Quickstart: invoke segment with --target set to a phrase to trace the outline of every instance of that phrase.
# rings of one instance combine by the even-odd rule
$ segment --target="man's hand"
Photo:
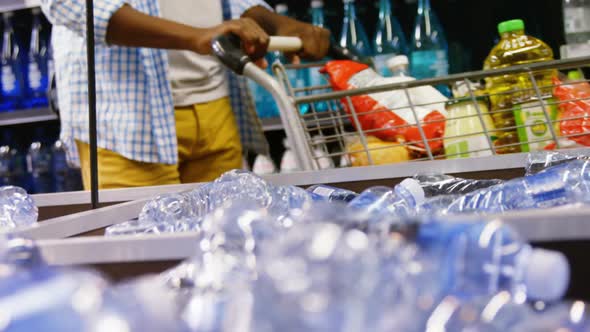
[[[268,34],[280,36],[293,36],[301,38],[303,42],[303,49],[295,54],[289,54],[293,57],[295,55],[300,56],[306,59],[315,60],[320,60],[326,56],[330,47],[330,31],[326,29],[321,28],[305,23],[296,20],[288,17],[279,15],[261,6],[257,6],[250,9],[243,14],[243,17],[251,18],[257,22]]]
[[[268,34],[253,20],[249,18],[243,18],[235,20],[227,21],[215,27],[208,29],[204,29],[203,33],[194,36],[193,46],[193,50],[199,54],[208,55],[212,54],[211,44],[214,38],[220,35],[230,34],[234,34],[238,36],[242,42],[244,52],[250,56],[255,61],[264,57],[267,51],[269,40]]]
[[[293,20],[293,23],[281,25],[277,31],[279,36],[292,36],[301,38],[303,45],[303,49],[295,54],[286,54],[297,62],[296,56],[311,60],[322,60],[327,54],[330,47],[330,31],[326,29],[315,26],[305,23]]]

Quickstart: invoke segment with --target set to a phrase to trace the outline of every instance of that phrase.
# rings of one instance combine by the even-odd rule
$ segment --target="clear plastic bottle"
[[[492,118],[496,128],[498,137],[495,143],[497,153],[512,153],[521,152],[519,134],[517,129],[501,129],[516,127],[516,120],[513,108],[519,101],[525,101],[535,94],[532,83],[527,73],[515,75],[494,76],[486,78],[486,87],[490,94]],[[494,47],[485,61],[484,70],[499,69],[517,65],[553,60],[553,50],[541,40],[525,34],[525,26],[523,20],[511,20],[499,24],[498,29],[502,40]],[[552,70],[533,73],[543,95],[551,95],[552,78],[557,74]]]
[[[7,111],[12,111],[20,106],[25,93],[23,71],[22,63],[19,44],[16,39],[15,33],[13,27],[13,13],[9,12],[2,13],[4,26],[3,39],[0,57],[1,75],[1,81],[0,83],[1,91],[0,110]]]
[[[439,268],[433,271],[436,277],[431,280],[439,284],[436,288],[444,295],[449,294],[462,298],[472,298],[493,295],[501,291],[508,291],[514,294],[523,293],[528,300],[559,301],[568,289],[570,277],[570,268],[566,257],[559,252],[541,249],[534,249],[527,243],[510,227],[498,221],[486,222],[477,221],[472,218],[458,219],[440,219],[436,218],[420,224],[416,241],[421,251],[416,262],[428,265],[432,262]]]
[[[32,179],[33,193],[49,193],[53,191],[52,162],[52,156],[50,148],[42,138],[43,138],[42,132],[39,130],[37,134],[37,138],[30,146],[27,155],[27,165],[28,171],[31,175]]]
[[[66,146],[62,141],[58,140],[51,147],[52,164],[53,190],[55,192],[64,192],[81,190],[83,189],[80,169],[72,167],[68,164],[66,154]]]
[[[393,218],[404,218],[414,216],[418,208],[424,200],[424,192],[418,182],[412,179],[406,179],[393,188],[385,187],[374,187],[366,190],[348,204],[349,206],[357,210],[361,210],[368,214],[375,223],[387,222]]]
[[[41,10],[35,7],[32,11],[33,19],[28,57],[27,70],[27,99],[25,103],[27,107],[38,107],[47,105],[47,93],[49,81],[48,66],[48,49],[47,40],[43,34],[43,26],[41,20]]]
[[[587,43],[590,39],[590,0],[563,0],[563,6],[564,28],[566,40],[568,44]]]
[[[412,37],[410,54],[411,72],[412,76],[418,79],[446,76],[449,72],[448,51],[448,44],[442,27],[436,15],[431,7],[430,0],[419,0],[418,5],[418,12]]]
[[[369,43],[365,30],[361,21],[357,16],[356,11],[355,0],[343,0],[344,8],[344,18],[340,41],[340,46],[350,51],[361,58],[373,56],[373,52]]]
[[[579,202],[587,202],[590,197],[590,184],[588,170],[589,161],[576,160],[568,163],[552,167],[533,175],[508,181],[504,183],[470,193],[461,197],[453,202],[448,208],[448,212],[454,213],[467,212],[485,212],[496,213],[513,210],[554,207]]]
[[[392,11],[392,5],[390,0],[380,0],[379,5],[379,18],[373,45],[375,52],[375,59],[374,61],[377,72],[384,77],[393,76],[389,69],[387,62],[391,57],[408,53],[407,41],[399,22],[393,14]]]
[[[315,26],[325,28],[325,24],[324,3],[322,0],[312,0],[311,5],[311,23]],[[323,86],[328,84],[328,82],[323,76],[320,72],[318,67],[312,67],[307,70],[307,87],[316,87]],[[318,112],[324,112],[328,110],[328,103],[325,101],[314,103],[315,111]],[[303,113],[307,113],[309,111],[310,105],[301,105],[302,111]],[[326,92],[327,91],[317,90],[314,93]],[[326,61],[327,59],[322,60]]]

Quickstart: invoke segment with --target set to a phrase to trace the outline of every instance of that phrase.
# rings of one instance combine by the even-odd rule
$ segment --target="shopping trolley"
[[[327,81],[319,86],[296,87],[289,79],[288,71],[319,70],[324,64],[285,65],[279,62],[272,64],[276,80],[256,67],[244,56],[234,56],[234,60],[227,56],[228,50],[239,54],[239,43],[223,37],[216,42],[219,57],[229,68],[256,81],[271,93],[278,105],[281,120],[291,147],[294,151],[301,171],[320,170],[320,159],[331,158],[342,166],[369,166],[383,163],[378,154],[393,153],[402,149],[407,150],[407,157],[399,161],[417,161],[468,158],[519,152],[576,147],[585,148],[586,138],[590,144],[590,127],[586,123],[590,117],[590,93],[580,97],[559,100],[553,97],[553,90],[558,87],[586,83],[584,79],[557,84],[539,80],[544,73],[553,75],[565,70],[582,70],[590,65],[590,57],[522,65],[502,69],[472,72],[431,79],[414,80],[335,92]],[[403,108],[411,112],[413,119],[404,124],[389,125],[385,128],[371,128],[362,123],[361,118],[381,113],[399,111],[395,109],[356,109],[355,97],[395,92],[404,99]],[[443,86],[462,87],[461,97],[453,97],[434,103],[420,103],[411,95],[414,88]],[[452,134],[449,129],[436,137],[429,137],[423,128],[442,121],[442,127],[460,124],[460,120],[472,120],[478,129],[463,133]],[[372,144],[373,138],[378,137],[383,131],[402,130],[411,127],[417,129],[420,138],[411,140],[401,138]],[[522,84],[491,93],[481,88],[485,85],[484,81],[504,77],[517,77]],[[563,105],[588,100],[589,109],[585,112],[574,112],[565,116],[559,114]],[[451,143],[477,136],[486,142],[474,148],[450,149]],[[445,113],[444,119],[430,120],[420,119],[419,111],[425,107]],[[454,104],[472,108],[473,114],[454,116],[448,109]],[[509,103],[494,108],[491,100],[518,98],[523,102]],[[533,122],[514,116],[515,112],[538,112]],[[497,128],[491,118],[504,117],[509,119],[507,125]],[[296,38],[285,40],[291,51],[302,45]],[[560,130],[565,126],[577,126],[575,130]],[[513,139],[508,141],[498,138],[509,137],[513,133]]]

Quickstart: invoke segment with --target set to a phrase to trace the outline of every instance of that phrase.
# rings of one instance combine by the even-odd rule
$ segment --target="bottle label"
[[[562,178],[562,173],[554,170],[552,171],[539,173],[534,176],[525,177],[525,183],[529,192],[533,198],[537,207],[541,208],[562,205],[569,203],[569,198],[567,197],[566,184]]]
[[[549,98],[541,101],[533,101],[519,104],[515,108],[514,112],[516,123],[519,127],[517,130],[521,146],[522,152],[526,152],[543,150],[549,145],[554,143],[552,134],[547,119],[547,115],[553,122],[557,117],[557,107],[553,98]]]
[[[15,93],[16,87],[16,77],[14,72],[13,71],[11,66],[7,65],[6,65],[2,67],[2,76],[1,80],[2,84],[2,89],[5,94],[10,95]]]
[[[31,61],[28,66],[28,78],[29,88],[33,90],[38,90],[41,86],[42,75],[38,64],[36,61]]]
[[[374,64],[376,69],[379,74],[386,77],[390,77],[394,75],[392,73],[390,70],[387,65],[387,61],[394,55],[391,54],[379,54],[381,55],[376,55],[373,60],[374,60]]]
[[[590,32],[590,8],[580,7],[573,8],[565,8],[564,13],[565,27],[566,34],[575,33]]]
[[[447,52],[443,50],[433,50],[429,51],[415,51],[411,53],[411,75],[418,79],[430,78],[444,76],[448,75],[449,68]]]

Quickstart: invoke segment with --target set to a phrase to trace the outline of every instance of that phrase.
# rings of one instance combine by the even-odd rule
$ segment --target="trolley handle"
[[[222,63],[237,74],[242,75],[244,68],[251,60],[243,51],[239,37],[234,34],[227,34],[216,37],[212,42],[212,48],[214,53]],[[301,50],[303,46],[302,39],[295,37],[271,36],[269,41],[268,50],[270,52],[278,51],[287,52],[296,52]],[[341,47],[332,42],[329,51],[330,57],[337,59],[341,59],[357,61],[363,61],[358,56],[353,54],[350,50]]]
[[[240,38],[234,34],[218,35],[212,42],[212,46],[213,52],[222,63],[237,74],[242,75],[246,65],[252,61],[242,50]],[[271,36],[267,50],[270,52],[275,51],[296,52],[302,49],[302,40],[297,37],[287,37]]]

